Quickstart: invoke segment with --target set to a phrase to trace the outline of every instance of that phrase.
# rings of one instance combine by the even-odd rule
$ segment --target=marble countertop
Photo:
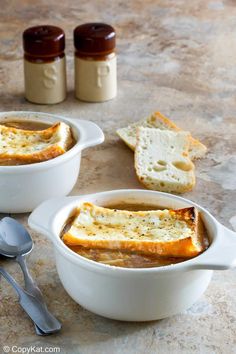
[[[179,125],[190,131],[207,145],[209,150],[206,158],[196,163],[197,184],[194,190],[184,195],[207,208],[223,224],[236,231],[236,109],[236,5],[234,1],[200,0],[193,1],[177,0],[84,1],[66,0],[62,2],[41,0],[1,0],[0,43],[0,111],[18,110],[41,111],[92,120],[101,126],[106,136],[105,144],[83,151],[81,173],[72,195],[121,188],[144,188],[138,183],[133,166],[133,154],[118,138],[115,133],[116,129],[144,117],[157,109],[172,119]],[[236,353],[236,270],[214,272],[213,280],[204,295],[188,310],[171,318],[149,323],[125,323],[108,320],[90,313],[75,303],[67,294],[60,283],[56,270],[50,242],[43,236],[32,232],[35,248],[28,258],[28,264],[44,295],[50,309],[63,323],[63,329],[59,334],[42,338],[35,335],[33,326],[19,306],[15,294],[5,281],[0,281],[0,351],[4,352],[3,346],[22,348],[34,345],[38,347],[60,347],[60,353],[93,354],[133,354],[176,353],[229,354]],[[103,21],[114,25],[117,31],[119,92],[117,98],[109,102],[98,104],[83,103],[75,100],[73,90],[73,56],[72,29],[80,23],[96,20]],[[33,105],[25,101],[23,93],[23,75],[21,34],[25,27],[44,23],[58,25],[65,29],[67,40],[68,96],[65,102],[52,106]],[[2,260],[1,264],[22,284],[22,277],[19,269],[13,262]],[[27,226],[28,214],[15,216]]]

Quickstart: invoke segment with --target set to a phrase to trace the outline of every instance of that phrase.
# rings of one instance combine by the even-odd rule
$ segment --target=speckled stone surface
[[[193,192],[184,195],[205,207],[225,225],[236,230],[236,33],[236,3],[232,0],[219,1],[199,0],[194,1],[178,0],[85,1],[65,0],[60,2],[53,0],[1,0],[0,43],[0,107],[2,111],[17,110],[42,111],[91,120],[99,124],[106,134],[106,141],[101,146],[84,151],[79,179],[71,195],[121,188],[143,188],[138,182],[133,169],[133,154],[118,138],[115,133],[116,129],[145,116],[155,110],[159,110],[204,142],[209,150],[207,157],[196,163],[197,185]],[[11,346],[26,347],[33,345],[44,348],[59,346],[61,353],[78,354],[137,354],[174,353],[231,354],[236,353],[236,270],[216,271],[208,289],[198,302],[185,312],[168,319],[149,323],[124,323],[104,319],[85,310],[74,302],[65,292],[56,273],[51,244],[45,237],[32,232],[36,248],[28,258],[29,266],[43,293],[50,309],[63,323],[63,330],[55,336],[41,338],[35,335],[33,325],[19,307],[13,290],[1,278],[0,287],[0,353],[4,345]],[[100,104],[88,104],[77,101],[73,94],[73,61],[72,30],[78,24],[96,20],[112,23],[118,31],[118,75],[119,93],[115,100]],[[49,23],[65,28],[67,39],[68,96],[66,102],[53,106],[40,106],[27,103],[23,96],[23,77],[21,39],[21,32],[28,26]],[[22,284],[22,277],[18,267],[12,262],[1,259],[0,264],[6,267]],[[18,219],[26,224],[28,215],[17,215]]]

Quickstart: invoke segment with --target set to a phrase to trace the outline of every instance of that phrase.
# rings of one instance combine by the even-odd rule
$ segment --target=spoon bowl
[[[4,217],[0,223],[0,253],[5,256],[10,257],[15,257],[19,255],[25,255],[31,252],[33,246],[33,242],[30,235],[23,225],[18,222],[12,218],[8,217]]]

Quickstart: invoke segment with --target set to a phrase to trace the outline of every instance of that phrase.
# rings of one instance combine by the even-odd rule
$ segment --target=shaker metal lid
[[[111,53],[115,49],[116,41],[116,35],[115,31],[113,27],[107,24],[103,23],[87,23],[74,28],[74,45],[77,51],[82,54],[95,55],[105,55]]]
[[[60,28],[55,26],[47,25],[43,25],[41,26],[37,26],[26,29],[23,33],[23,47],[25,52],[31,55],[47,56],[48,55],[55,55],[59,54],[63,52],[65,48],[65,35],[64,31]]]

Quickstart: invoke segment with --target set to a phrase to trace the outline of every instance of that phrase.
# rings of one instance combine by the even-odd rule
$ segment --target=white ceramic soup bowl
[[[222,270],[236,266],[236,234],[219,223],[208,211],[189,200],[170,194],[144,190],[116,190],[105,192],[80,196],[53,199],[45,202],[33,211],[29,218],[29,227],[47,236],[53,242],[55,253],[57,270],[61,281],[68,294],[78,303],[90,311],[108,318],[127,321],[145,321],[161,319],[178,313],[190,307],[205,291],[211,279],[213,270],[217,269]],[[83,201],[89,201],[101,206],[116,204],[123,202],[161,206],[165,208],[181,208],[195,205],[200,211],[210,239],[210,246],[206,251],[197,257],[181,263],[162,267],[133,269],[116,267],[102,264],[87,259],[75,253],[66,246],[60,238],[60,231],[72,211]]]
[[[104,141],[104,136],[102,131],[97,125],[90,121],[65,118],[59,115],[53,115],[44,113],[30,112],[6,112],[0,113],[0,122],[15,120],[24,120],[48,123],[53,124],[58,121],[62,121],[70,125],[77,143],[68,151],[62,155],[50,160],[43,162],[26,165],[14,166],[0,166],[0,213],[19,213],[32,211],[38,205],[47,199],[66,195],[71,191],[75,184],[79,175],[80,167],[81,151],[85,148],[99,144]]]

